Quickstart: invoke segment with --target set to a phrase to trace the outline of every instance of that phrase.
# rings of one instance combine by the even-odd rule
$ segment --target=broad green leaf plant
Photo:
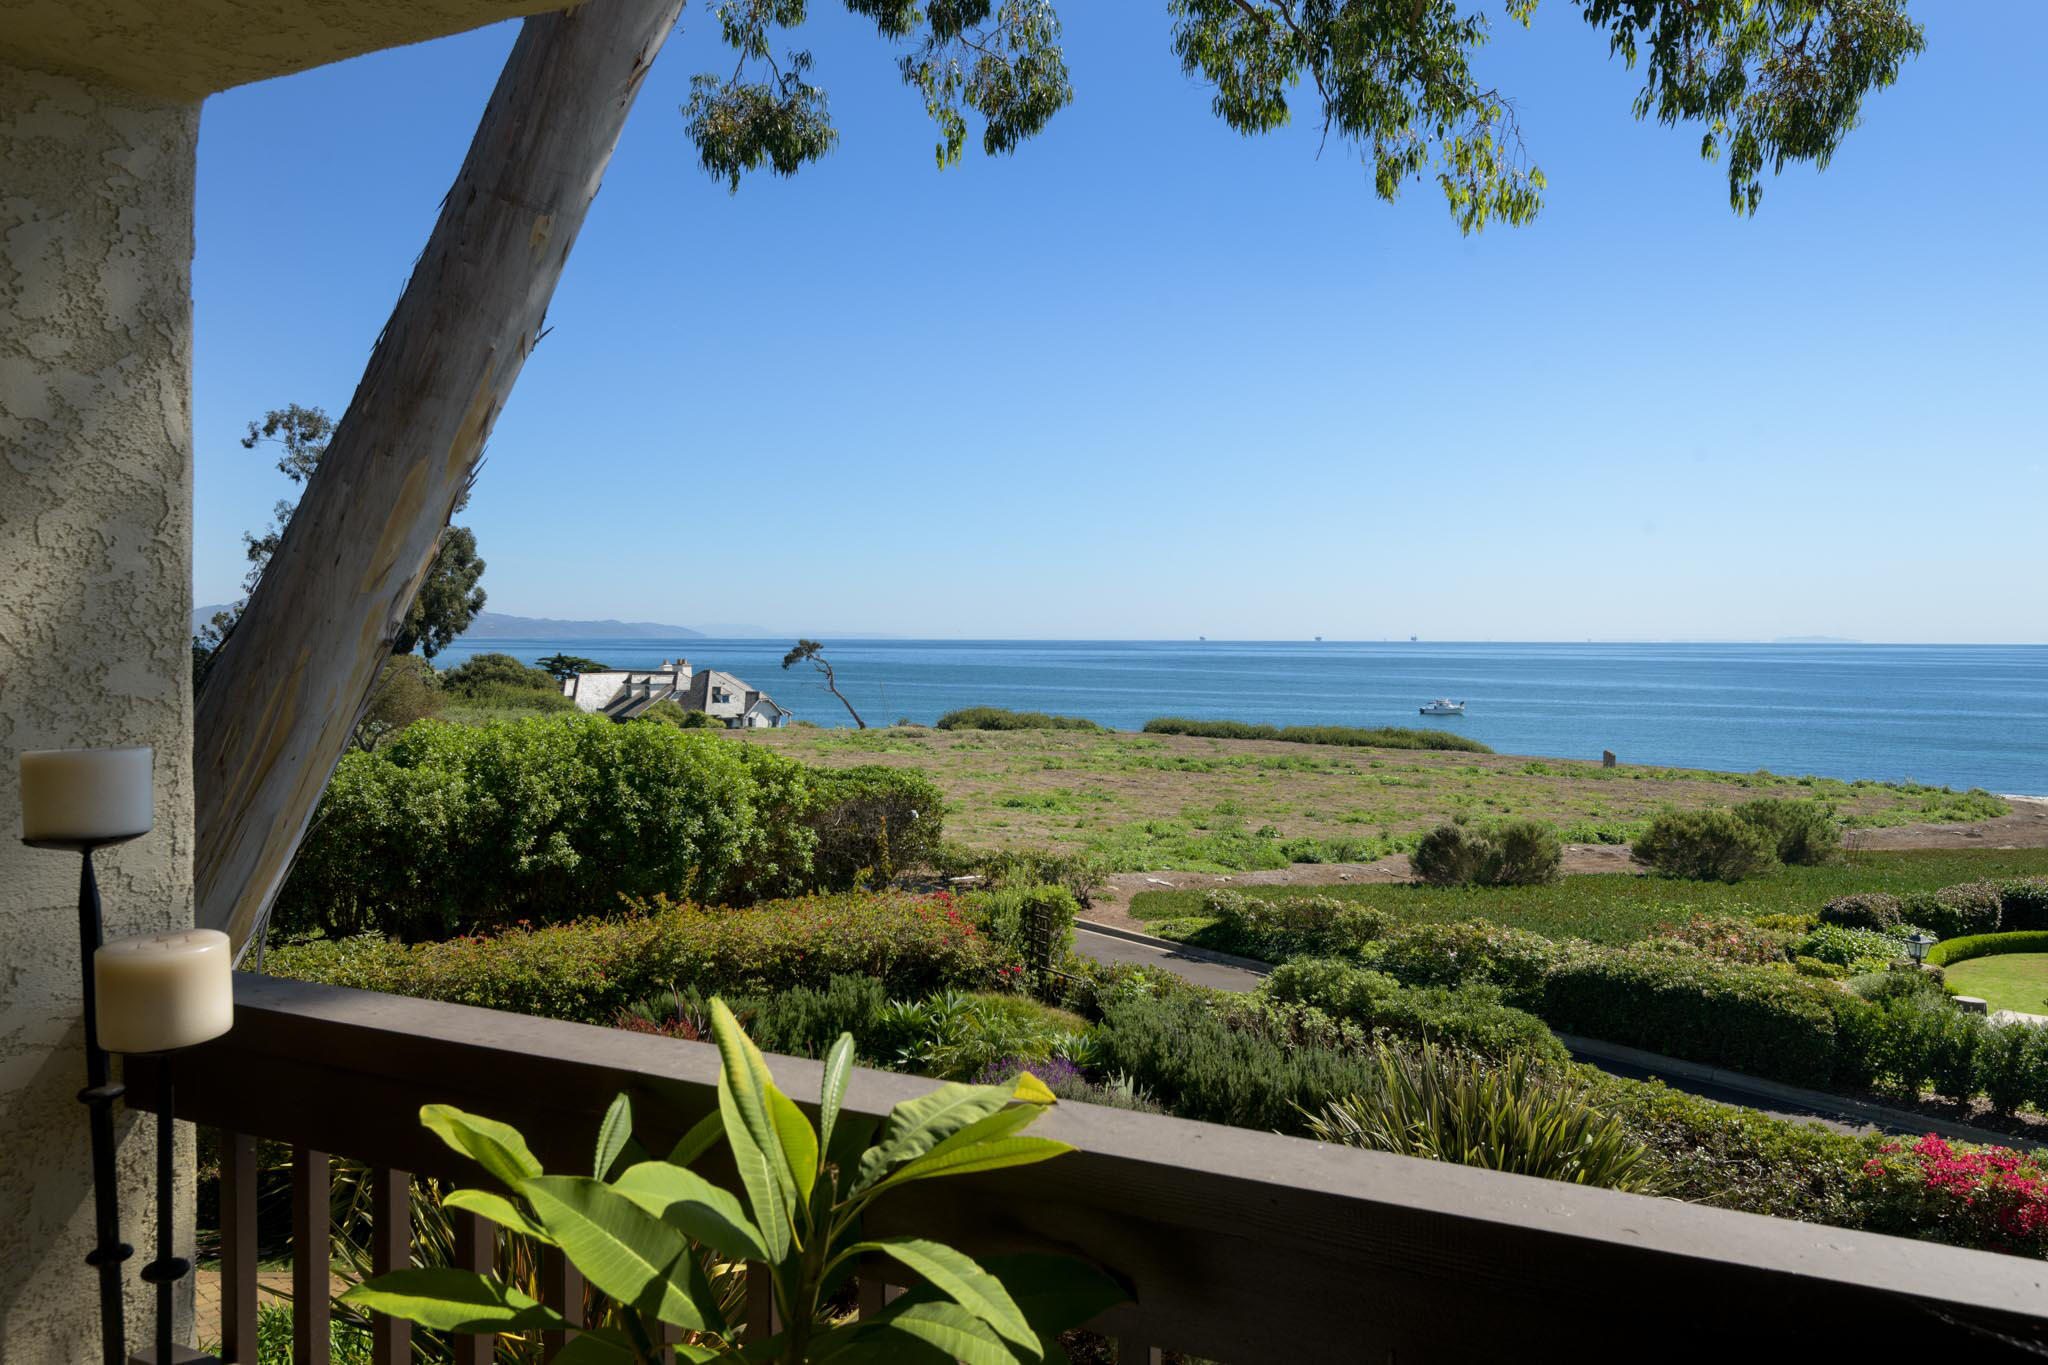
[[[555,1359],[563,1365],[654,1365],[669,1348],[683,1361],[1025,1363],[1064,1360],[1056,1336],[1128,1297],[1101,1271],[1055,1256],[1006,1256],[980,1261],[929,1238],[865,1236],[862,1215],[874,1200],[913,1182],[1036,1163],[1072,1150],[1064,1143],[1023,1133],[1055,1098],[1029,1073],[1004,1086],[945,1085],[895,1107],[880,1128],[842,1118],[842,1101],[853,1065],[853,1037],[842,1035],[827,1057],[816,1125],[776,1087],[763,1058],[721,999],[711,1002],[712,1026],[722,1058],[718,1110],[683,1137],[666,1159],[649,1159],[633,1138],[630,1104],[619,1095],[599,1129],[591,1175],[547,1174],[515,1128],[444,1105],[423,1106],[421,1122],[454,1149],[474,1159],[503,1189],[455,1189],[444,1201],[562,1252],[614,1306],[601,1325],[581,1330]],[[571,1326],[560,1313],[488,1274],[418,1266],[377,1276],[346,1292],[343,1302],[446,1332],[516,1335]],[[711,1270],[735,1262],[762,1267],[771,1282],[780,1330],[758,1339],[729,1318],[711,1281]],[[892,1259],[922,1282],[874,1316],[835,1323],[830,1307],[861,1258]],[[742,1198],[690,1168],[723,1139],[739,1174]],[[683,1344],[666,1347],[663,1326],[682,1330]]]

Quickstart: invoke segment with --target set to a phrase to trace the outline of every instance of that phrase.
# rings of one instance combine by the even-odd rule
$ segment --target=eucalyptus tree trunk
[[[199,694],[195,733],[197,923],[228,931],[239,955],[257,932],[437,551],[439,538],[542,326],[543,315],[644,77],[679,15],[682,0],[593,0],[577,9],[526,19],[424,252],[373,351],[362,379],[262,579]]]

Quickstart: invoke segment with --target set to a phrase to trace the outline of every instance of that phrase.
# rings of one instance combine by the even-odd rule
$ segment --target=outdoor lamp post
[[[1923,964],[1929,947],[1939,940],[1917,930],[1906,942],[1908,952],[1916,964]]]
[[[104,1365],[124,1365],[125,1351],[121,1265],[133,1252],[120,1238],[111,1108],[124,1089],[109,1081],[107,1055],[99,1040],[92,959],[103,940],[101,905],[91,856],[97,848],[125,842],[149,832],[153,824],[153,751],[147,747],[23,752],[20,757],[22,840],[30,846],[74,851],[81,855],[78,922],[84,1015],[87,1086],[76,1097],[88,1107],[95,1206],[95,1245],[86,1262],[98,1270]]]

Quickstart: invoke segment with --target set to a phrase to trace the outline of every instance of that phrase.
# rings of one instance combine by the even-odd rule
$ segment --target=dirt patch
[[[2011,814],[1963,824],[1921,824],[1847,831],[1844,838],[1844,847],[1859,850],[1949,849],[1977,848],[2020,849],[2048,847],[2048,798],[2007,796]]]

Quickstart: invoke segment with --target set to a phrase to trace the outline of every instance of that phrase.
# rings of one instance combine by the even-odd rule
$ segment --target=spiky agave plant
[[[505,1190],[453,1190],[444,1200],[561,1251],[612,1304],[603,1325],[582,1330],[556,1359],[566,1365],[651,1365],[663,1358],[662,1325],[684,1331],[675,1358],[692,1361],[740,1358],[783,1363],[948,1358],[974,1365],[1032,1365],[1058,1353],[1051,1339],[1128,1296],[1101,1272],[1067,1257],[1010,1255],[981,1262],[929,1238],[863,1236],[861,1215],[874,1200],[907,1183],[1039,1162],[1072,1150],[1058,1141],[1021,1135],[1055,1098],[1029,1073],[1001,1086],[946,1085],[893,1108],[872,1146],[870,1126],[841,1119],[841,1104],[853,1063],[853,1038],[843,1033],[826,1058],[817,1126],[774,1084],[764,1060],[721,1000],[712,1001],[712,1023],[721,1055],[719,1106],[662,1160],[640,1159],[625,1096],[617,1098],[600,1129],[591,1176],[548,1175],[512,1127],[441,1105],[423,1106],[421,1121],[452,1147],[476,1160]],[[424,1267],[391,1272],[348,1290],[342,1301],[442,1331],[515,1335],[570,1326],[562,1315],[493,1275]],[[727,1263],[759,1263],[767,1272],[783,1328],[762,1340],[747,1336],[704,1273],[700,1248]],[[894,1259],[924,1281],[871,1318],[834,1324],[825,1313],[832,1294],[866,1255]],[[689,1168],[721,1139],[728,1143],[745,1201]]]
[[[1499,1063],[1426,1041],[1411,1052],[1379,1043],[1376,1058],[1379,1084],[1369,1093],[1355,1094],[1328,1104],[1320,1114],[1307,1114],[1308,1129],[1314,1137],[1351,1146],[1619,1190],[1650,1192],[1655,1188],[1646,1149],[1631,1139],[1620,1123],[1587,1104],[1582,1091],[1539,1068],[1524,1054]]]

